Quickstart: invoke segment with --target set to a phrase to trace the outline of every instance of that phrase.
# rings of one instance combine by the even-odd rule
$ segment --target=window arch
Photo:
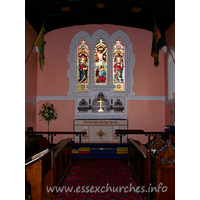
[[[175,95],[175,64],[171,56],[171,54],[168,54],[168,63],[167,61],[168,65],[167,63],[168,69],[168,100],[174,99]],[[170,50],[175,60],[175,50],[172,46],[170,49]]]
[[[126,96],[133,96],[136,94],[132,91],[132,87],[134,84],[133,70],[135,61],[135,55],[133,54],[133,50],[132,43],[129,38],[127,34],[119,30],[110,35],[105,31],[99,28],[91,37],[86,31],[81,31],[74,36],[71,42],[70,47],[70,53],[67,59],[70,64],[70,67],[67,72],[67,76],[69,77],[70,91],[69,89],[68,95],[72,95],[84,93],[88,91],[89,86],[95,85],[101,87],[103,91],[104,88],[112,88],[113,93],[126,93]],[[88,58],[83,58],[82,62],[87,62],[87,78],[81,82],[79,67],[79,64],[81,60],[81,55],[83,55]],[[86,52],[82,53],[81,48],[83,44],[83,40],[88,50],[87,56],[85,56]],[[100,79],[100,74],[101,70],[104,71],[101,75],[105,77]],[[73,85],[77,85],[76,89]],[[80,49],[79,54],[77,49]],[[84,76],[83,72],[81,76]],[[74,52],[77,51],[77,53]],[[99,59],[102,58],[102,60]]]

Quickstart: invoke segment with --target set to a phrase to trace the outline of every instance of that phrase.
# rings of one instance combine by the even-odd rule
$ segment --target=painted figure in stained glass
[[[115,57],[114,70],[114,78],[115,76],[114,80],[115,82],[119,82],[122,83],[123,81],[123,76],[122,78],[123,70],[123,64],[121,55],[117,55],[119,56]]]
[[[113,83],[115,86],[114,90],[117,91],[124,91],[125,89],[125,56],[125,47],[121,42],[120,40],[117,40],[115,44],[113,46]]]
[[[89,82],[89,47],[86,43],[85,40],[82,40],[80,44],[78,45],[77,52],[78,56],[77,54],[77,90],[82,91],[86,91],[88,90],[87,86]]]
[[[107,82],[107,51],[106,45],[104,44],[102,39],[100,39],[100,41],[95,47],[95,84],[106,84]]]
[[[79,66],[79,77],[78,82],[86,82],[88,75],[88,67],[86,63],[86,59],[87,59],[83,54],[80,59]]]

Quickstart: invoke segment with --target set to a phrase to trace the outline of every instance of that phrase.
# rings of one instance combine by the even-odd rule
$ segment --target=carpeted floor
[[[55,200],[69,200],[73,199],[80,200],[120,200],[124,199],[131,200],[142,200],[142,194],[135,192],[133,188],[137,187],[136,183],[128,167],[127,159],[95,159],[87,158],[89,159],[82,158],[77,159],[72,159],[72,166],[69,172],[66,177],[66,178],[61,187],[64,191],[58,193]],[[69,188],[72,189],[72,192],[67,191]],[[132,187],[132,191],[130,193],[130,186]]]

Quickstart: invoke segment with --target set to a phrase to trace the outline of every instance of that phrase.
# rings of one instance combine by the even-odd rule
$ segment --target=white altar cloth
[[[115,134],[115,130],[117,129],[126,130],[128,129],[128,120],[126,119],[91,119],[93,120],[87,119],[77,119],[75,120],[74,121],[74,131],[77,132],[82,131],[87,132],[87,134],[83,136],[81,136],[81,142],[86,143],[95,143],[93,142],[100,143],[119,143],[120,141],[120,137]],[[74,142],[79,142],[79,136],[74,135]],[[122,142],[127,142],[127,135],[122,137]]]

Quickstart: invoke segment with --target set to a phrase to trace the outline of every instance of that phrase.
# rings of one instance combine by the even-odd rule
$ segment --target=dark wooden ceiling
[[[132,27],[140,28],[152,31],[153,29],[153,18],[155,18],[160,28],[163,33],[170,27],[175,20],[175,0],[25,0],[25,17],[27,20],[35,30],[37,32],[39,32],[44,22],[45,22],[45,33],[60,28],[65,27],[69,27],[74,25],[97,24],[111,24]]]

